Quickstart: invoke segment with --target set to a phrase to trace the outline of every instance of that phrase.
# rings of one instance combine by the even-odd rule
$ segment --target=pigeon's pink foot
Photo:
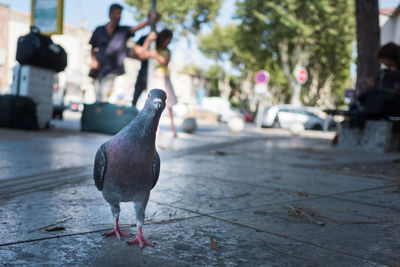
[[[103,234],[104,237],[108,237],[114,235],[116,235],[119,240],[121,235],[125,236],[129,236],[132,234],[122,231],[119,227],[118,220],[116,220],[114,230],[111,232]]]
[[[134,240],[130,241],[127,242],[128,245],[132,245],[138,243],[141,249],[142,247],[143,249],[144,244],[151,246],[155,246],[153,245],[155,244],[145,239],[142,233],[142,230],[140,226],[138,229],[138,234]]]

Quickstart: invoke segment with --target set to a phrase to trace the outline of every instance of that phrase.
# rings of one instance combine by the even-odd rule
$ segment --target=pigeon
[[[93,178],[97,189],[102,192],[104,199],[110,204],[112,213],[115,220],[114,231],[103,235],[108,236],[116,235],[119,240],[121,235],[125,236],[129,236],[130,234],[121,230],[119,226],[120,202],[133,202],[137,223],[137,237],[131,241],[127,242],[130,245],[138,243],[141,248],[146,244],[154,247],[153,243],[145,239],[142,232],[142,228],[145,216],[145,211],[150,194],[151,189],[156,185],[160,172],[160,158],[155,145],[156,132],[161,114],[166,105],[166,93],[160,89],[152,89],[149,93],[145,103],[144,107],[136,117],[124,128],[109,140],[101,145],[98,150],[95,157]]]

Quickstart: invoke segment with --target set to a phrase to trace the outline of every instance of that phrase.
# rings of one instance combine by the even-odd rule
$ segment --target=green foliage
[[[225,72],[222,67],[218,66],[219,65],[215,65],[210,67],[206,74],[206,79],[210,81],[209,87],[208,90],[208,96],[220,96],[220,90],[218,81],[223,80],[224,76],[225,76]]]
[[[293,55],[295,46],[300,44],[302,49],[309,54],[308,63],[308,68],[318,74],[321,84],[332,74],[335,75],[333,88],[334,92],[342,91],[349,78],[349,68],[351,60],[352,44],[354,37],[354,2],[346,0],[271,0],[267,1],[259,0],[242,0],[237,2],[237,18],[242,21],[239,27],[239,32],[247,42],[242,44],[242,48],[251,51],[257,51],[256,58],[260,58],[259,53],[266,56],[271,56],[275,59],[270,62],[272,70],[280,56],[278,46],[283,39],[289,44],[289,55]],[[296,66],[290,66],[292,70]]]
[[[183,33],[197,33],[203,24],[207,24],[214,21],[221,6],[222,0],[183,0],[177,1],[157,0],[157,11],[161,13],[161,20],[165,23],[167,27],[175,30],[177,27],[181,27]],[[151,7],[151,0],[126,0],[126,3],[132,6],[135,18],[140,20],[146,17]]]
[[[279,87],[281,93],[288,99],[290,92],[288,78],[284,74],[279,46],[283,42],[287,42],[289,55],[294,56],[296,46],[300,45],[301,49],[307,56],[309,75],[309,81],[313,78],[312,74],[317,75],[319,81],[318,88],[322,87],[324,83],[330,76],[334,74],[332,92],[336,98],[343,98],[343,88],[348,87],[350,75],[350,68],[352,49],[352,44],[355,38],[354,2],[345,0],[237,0],[235,17],[240,23],[236,26],[232,25],[222,28],[216,24],[211,34],[200,37],[199,49],[207,56],[216,60],[222,60],[229,58],[236,67],[242,71],[244,76],[247,71],[256,71],[262,69],[268,70],[271,75],[271,86]],[[307,94],[310,83],[303,85],[303,94]],[[293,70],[295,62],[289,61],[291,70]],[[317,99],[313,99],[310,104],[315,104]]]
[[[229,85],[232,90],[231,91],[229,97],[229,101],[232,107],[241,109],[242,110],[248,110],[250,109],[250,105],[249,101],[248,96],[245,95],[241,93],[240,86],[240,82],[239,77],[234,76],[230,76]]]
[[[201,75],[202,73],[202,69],[198,66],[194,64],[191,64],[186,66],[181,70],[185,73],[188,74],[192,74]]]
[[[235,42],[236,28],[234,25],[229,25],[222,29],[219,24],[215,24],[213,28],[211,33],[207,35],[198,35],[199,45],[199,49],[204,55],[217,61],[221,61],[225,59],[230,60],[232,56],[235,49],[234,42]]]
[[[332,93],[335,98],[340,100],[338,104],[343,100],[343,91],[350,86],[350,66],[352,59],[352,46],[355,39],[355,29],[354,2],[345,0],[329,1],[324,0],[326,8],[329,12],[322,13],[321,18],[321,22],[315,29],[313,37],[316,41],[312,48],[310,56],[310,69],[318,70],[318,74],[322,80],[326,79],[330,74],[334,74],[335,78],[333,82]]]

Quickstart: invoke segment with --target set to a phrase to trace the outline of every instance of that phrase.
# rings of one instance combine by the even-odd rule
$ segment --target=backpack
[[[50,37],[40,34],[39,30],[35,27],[31,27],[31,32],[26,35],[19,37],[18,39],[16,55],[16,60],[22,65],[31,65],[53,70],[57,72],[63,71],[67,65],[67,55],[64,49],[60,45],[54,44]]]

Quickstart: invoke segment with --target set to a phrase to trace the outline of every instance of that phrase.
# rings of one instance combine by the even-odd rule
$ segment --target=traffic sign
[[[262,70],[258,70],[260,71],[257,71],[254,78],[255,82],[255,83],[260,84],[268,84],[270,80],[270,75],[268,71]]]
[[[262,94],[262,95],[266,93],[268,89],[268,85],[265,83],[256,83],[255,86],[255,93],[258,94]]]
[[[308,78],[308,73],[306,69],[307,68],[297,66],[295,69],[295,73],[296,79],[299,84],[303,84],[307,82]]]

